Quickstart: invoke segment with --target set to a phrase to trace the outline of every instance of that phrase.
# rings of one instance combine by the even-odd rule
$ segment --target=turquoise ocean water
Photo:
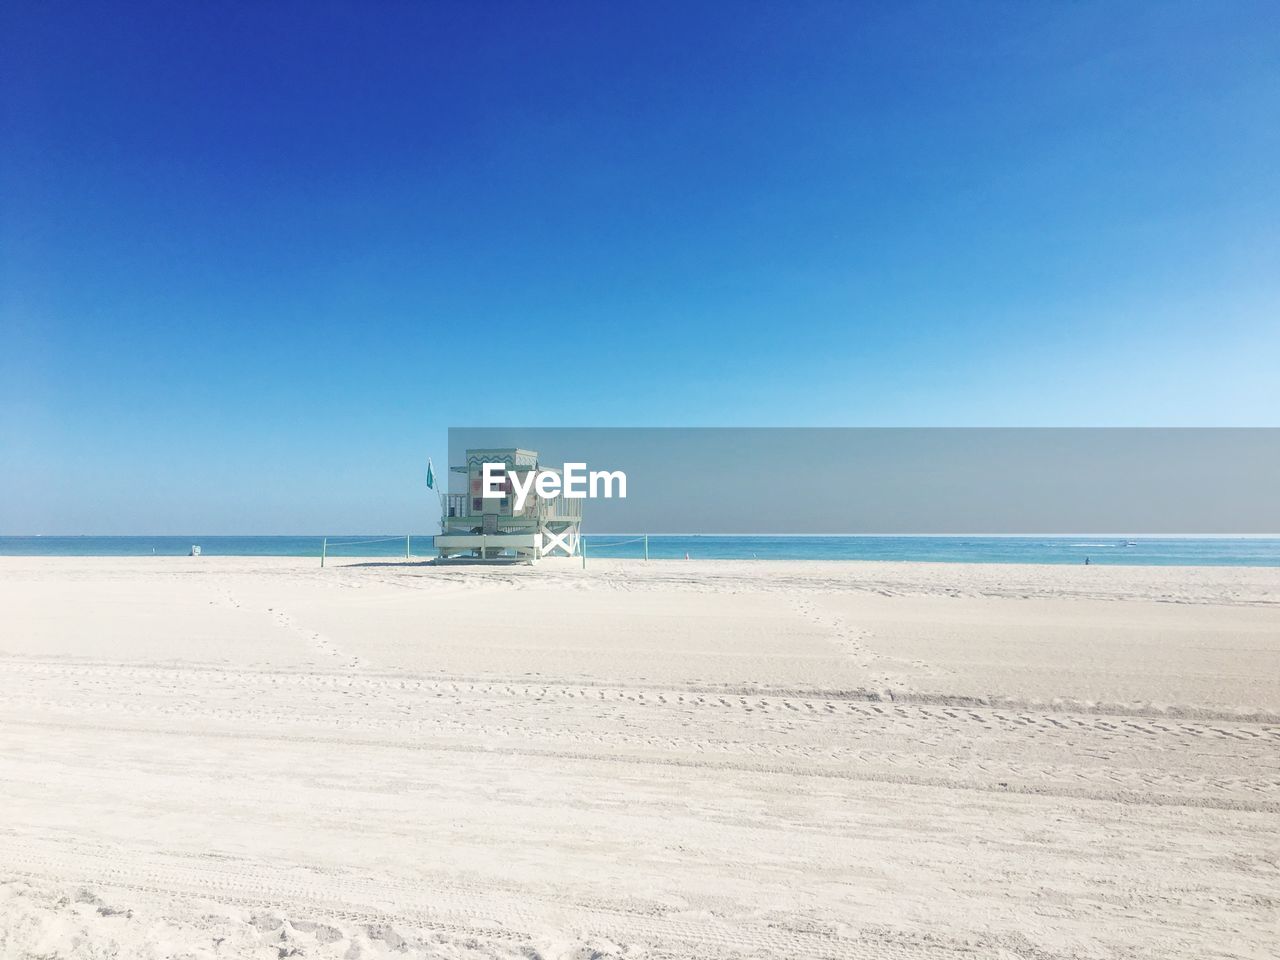
[[[1065,537],[775,536],[666,536],[649,537],[649,557],[658,559],[722,559],[869,560],[1000,563],[1083,564],[1086,557],[1095,564],[1151,565],[1280,566],[1280,538],[1121,538],[1086,536]],[[0,556],[186,556],[194,543],[208,556],[320,556],[322,536],[214,536],[190,535],[153,537],[0,537]],[[405,536],[354,534],[329,537],[328,556],[405,558]],[[586,537],[589,557],[641,558],[644,544],[625,535]],[[433,556],[430,533],[410,537],[410,556],[419,560]]]

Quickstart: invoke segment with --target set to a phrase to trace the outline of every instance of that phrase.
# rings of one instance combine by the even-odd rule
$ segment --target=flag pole
[[[441,492],[436,482],[433,461],[429,456],[426,478],[428,489],[434,490],[437,495],[440,513],[438,525],[440,531],[443,532],[444,528],[445,502],[445,494]]]

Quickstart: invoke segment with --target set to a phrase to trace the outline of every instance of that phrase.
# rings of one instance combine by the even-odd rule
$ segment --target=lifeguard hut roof
[[[451,472],[465,474],[485,463],[503,463],[510,467],[538,467],[538,452],[522,448],[478,448],[466,450],[466,463],[450,467]]]

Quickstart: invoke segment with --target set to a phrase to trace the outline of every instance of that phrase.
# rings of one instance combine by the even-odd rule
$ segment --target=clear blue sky
[[[654,425],[1277,425],[1280,411],[1280,17],[1273,3],[583,4],[56,3],[10,0],[0,15],[0,532],[314,532],[429,528],[420,470],[428,452],[442,460],[448,424]]]

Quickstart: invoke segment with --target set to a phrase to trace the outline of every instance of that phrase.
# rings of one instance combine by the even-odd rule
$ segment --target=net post
[[[322,542],[321,568],[324,568],[327,550],[327,537],[325,537]]]
[[[405,555],[405,559],[408,560],[410,559],[410,535],[406,534]]]
[[[644,537],[644,560],[647,561],[649,560],[649,543],[648,536],[647,533]]]

